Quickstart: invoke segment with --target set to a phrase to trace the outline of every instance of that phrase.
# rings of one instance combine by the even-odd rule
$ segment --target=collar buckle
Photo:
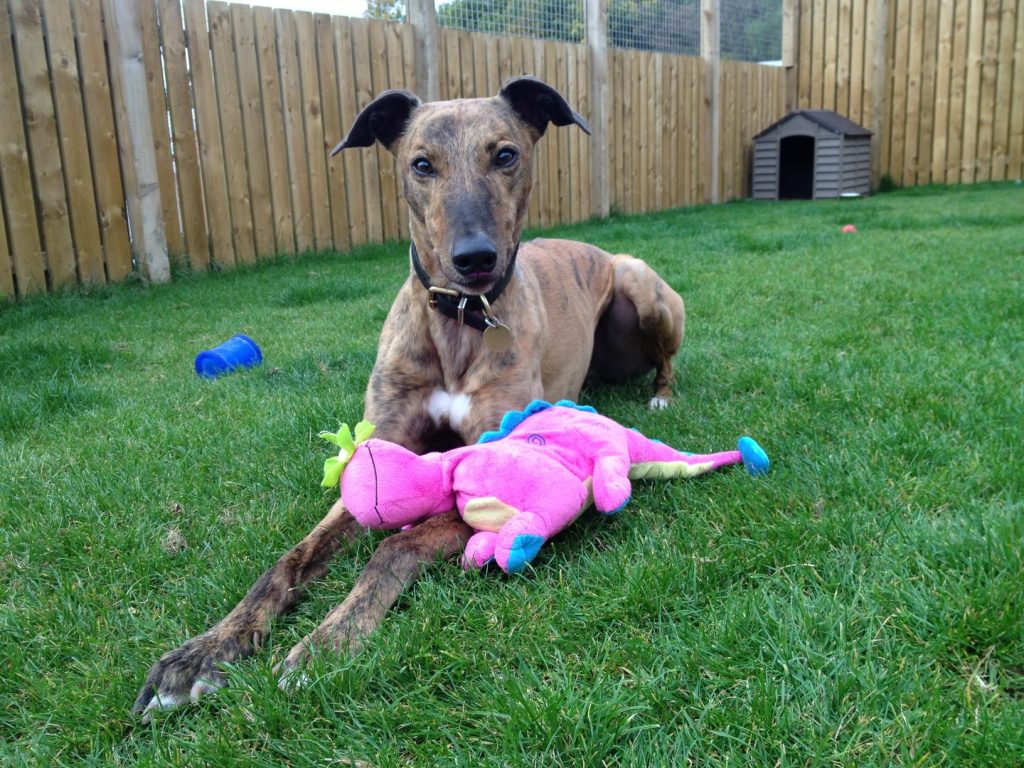
[[[461,295],[458,291],[434,286],[429,286],[428,291],[430,295],[429,306],[436,311],[438,307],[438,296],[441,295],[448,296],[453,298]]]

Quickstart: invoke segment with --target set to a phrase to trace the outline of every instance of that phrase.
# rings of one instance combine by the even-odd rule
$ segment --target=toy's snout
[[[381,440],[371,439],[359,445],[344,472],[341,482],[341,495],[344,506],[362,526],[372,528],[398,528],[454,508],[454,500],[437,454],[420,456],[399,445]]]

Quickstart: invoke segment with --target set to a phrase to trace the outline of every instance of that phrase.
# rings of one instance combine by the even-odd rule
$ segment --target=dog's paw
[[[663,410],[669,407],[670,401],[666,398],[659,396],[653,396],[649,402],[649,410]]]
[[[208,632],[190,639],[180,647],[165,654],[152,666],[132,708],[133,713],[142,715],[142,723],[149,723],[155,710],[169,709],[191,701],[195,702],[204,694],[217,690],[225,685],[224,673],[218,668],[221,662],[232,661],[249,652],[255,642],[255,638],[250,642],[242,642],[215,627]]]
[[[275,671],[279,674],[278,681],[278,688],[287,693],[291,693],[309,685],[311,680],[308,674],[300,667],[278,667]]]

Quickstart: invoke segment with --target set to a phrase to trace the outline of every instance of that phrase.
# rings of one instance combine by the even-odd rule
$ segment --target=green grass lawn
[[[362,655],[316,659],[310,685],[287,695],[277,689],[270,667],[346,594],[380,534],[359,541],[274,629],[269,646],[231,669],[229,689],[141,725],[128,711],[148,667],[159,655],[218,621],[265,568],[315,524],[333,499],[318,484],[328,447],[315,433],[358,418],[379,328],[408,264],[402,244],[390,244],[154,287],[129,286],[0,306],[0,765],[346,765],[348,757],[368,766],[1021,765],[1024,743],[1024,186],[913,189],[864,200],[812,203],[734,203],[563,228],[554,233],[645,257],[684,295],[689,315],[672,410],[647,412],[648,382],[585,391],[580,399],[630,426],[690,451],[726,449],[742,433],[754,435],[773,457],[773,474],[758,481],[735,469],[691,481],[638,486],[628,509],[612,520],[589,516],[544,549],[524,576],[464,572],[454,563],[440,564],[406,594]],[[263,367],[208,382],[194,376],[193,356],[238,331],[257,339],[267,359]]]

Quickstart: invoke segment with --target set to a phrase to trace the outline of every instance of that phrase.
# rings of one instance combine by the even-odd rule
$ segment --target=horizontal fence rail
[[[591,38],[580,42],[501,36],[436,26],[432,0],[410,0],[410,23],[341,17],[204,0],[0,0],[0,47],[0,298],[121,281],[134,272],[158,280],[162,267],[203,271],[256,263],[262,259],[409,237],[408,215],[393,158],[380,146],[327,156],[363,106],[385,88],[404,88],[446,99],[494,95],[509,77],[531,73],[554,85],[595,127],[591,138],[574,128],[548,131],[538,146],[528,224],[542,226],[580,221],[615,210],[633,213],[738,198],[749,194],[751,138],[794,107],[832,108],[875,131],[874,179],[889,174],[897,184],[1020,178],[1024,123],[1024,10],[1018,0],[840,0],[783,0],[783,67],[719,59],[717,16],[721,0],[700,0],[704,40],[699,57],[612,47],[592,19],[607,19],[607,0],[587,0]]]

